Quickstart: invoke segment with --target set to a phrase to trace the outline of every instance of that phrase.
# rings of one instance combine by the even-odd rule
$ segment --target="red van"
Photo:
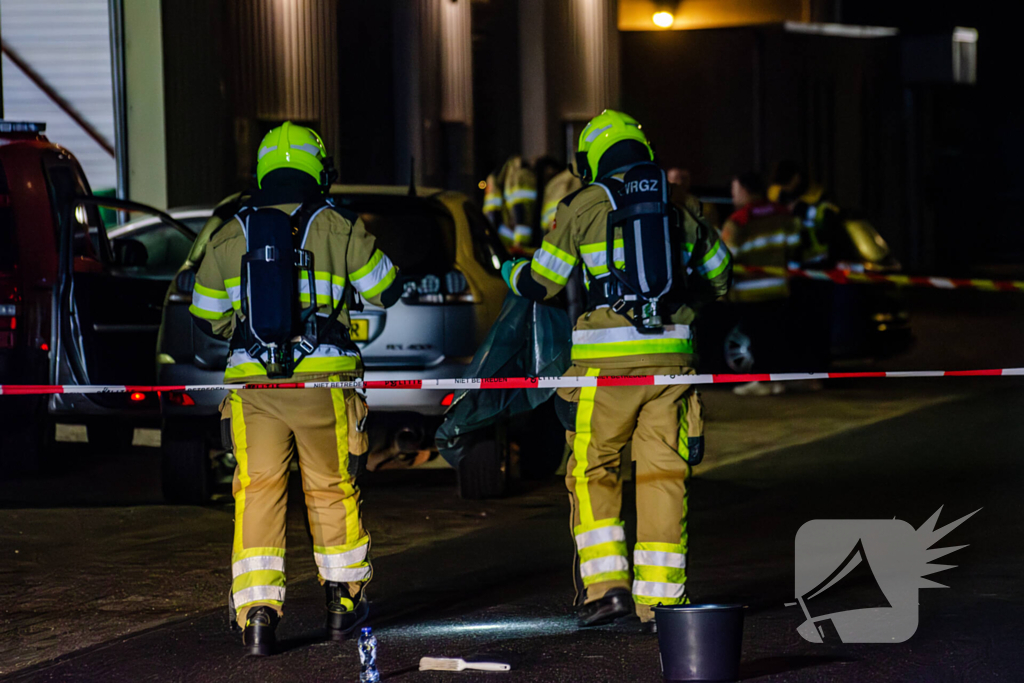
[[[133,202],[92,196],[88,181],[73,154],[44,137],[45,124],[0,121],[0,384],[152,384],[155,377],[153,356],[168,279],[150,275],[145,267],[148,256],[145,246],[134,239],[109,240],[98,206],[151,213],[194,238],[193,231],[159,211]],[[159,417],[159,401],[154,394],[68,394],[45,397],[0,396],[0,474],[35,469],[54,435],[54,422],[86,424],[89,441],[105,446],[128,445],[137,422],[127,418]]]

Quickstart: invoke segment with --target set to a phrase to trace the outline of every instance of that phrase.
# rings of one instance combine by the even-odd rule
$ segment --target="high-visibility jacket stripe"
[[[332,345],[322,344],[302,360],[296,368],[295,372],[310,373],[346,372],[356,369],[358,364],[358,356],[351,352]],[[229,357],[225,376],[225,380],[251,376],[261,376],[266,374],[266,370],[258,360],[254,358],[245,349],[235,349]]]
[[[535,201],[537,198],[537,192],[534,190],[526,189],[522,189],[508,193],[505,197],[505,203],[509,205],[513,205],[530,201]]]
[[[763,279],[745,280],[738,281],[733,284],[733,289],[737,291],[743,291],[760,290],[774,288],[784,289],[787,285],[787,280],[784,278],[761,278]]]
[[[366,265],[350,275],[353,286],[366,297],[372,297],[387,289],[397,276],[397,270],[389,258],[378,248]]]
[[[668,339],[691,340],[691,331],[689,325],[677,324],[663,326],[664,334],[658,335],[642,334],[632,326],[579,330],[574,330],[572,334],[573,344],[581,344],[594,345],[599,344]]]
[[[574,345],[571,352],[571,359],[576,360],[590,360],[602,358],[615,358],[629,356],[659,354],[692,354],[694,350],[692,341],[673,339],[655,339],[653,340],[602,344],[594,345]]]
[[[730,260],[730,255],[728,249],[721,241],[717,241],[714,251],[710,252],[705,258],[703,263],[697,270],[707,279],[712,279],[722,273],[728,265]]]

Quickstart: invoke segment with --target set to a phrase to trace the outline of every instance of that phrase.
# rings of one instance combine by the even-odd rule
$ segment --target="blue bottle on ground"
[[[363,627],[358,641],[359,654],[361,663],[360,676],[360,683],[378,683],[380,679],[380,675],[376,665],[377,647],[377,641],[370,627]]]

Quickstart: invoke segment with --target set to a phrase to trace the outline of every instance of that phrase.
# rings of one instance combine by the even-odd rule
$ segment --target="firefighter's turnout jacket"
[[[783,269],[800,264],[802,255],[800,222],[783,205],[760,200],[750,204],[733,213],[723,226],[722,236],[735,258],[736,264]],[[731,296],[736,302],[751,303],[783,299],[789,296],[789,282],[783,271],[775,274],[746,274],[739,276],[733,286]]]
[[[513,156],[497,171],[489,175],[486,182],[484,205],[484,213],[497,228],[502,241],[511,252],[527,253],[536,247],[534,231],[536,220],[537,190],[535,173],[527,167],[519,156]]]
[[[655,385],[632,387],[588,387],[559,391],[560,399],[569,401],[576,416],[566,438],[571,450],[565,481],[572,501],[572,532],[582,586],[577,585],[577,599],[582,602],[596,601],[613,589],[631,589],[638,616],[645,622],[653,618],[652,605],[686,603],[687,505],[686,483],[692,462],[698,461],[703,451],[702,410],[698,393],[689,385],[665,386]],[[571,376],[661,374],[692,374],[694,348],[690,326],[695,318],[695,306],[726,295],[731,277],[731,257],[715,231],[684,212],[683,242],[670,246],[679,250],[686,277],[687,300],[666,320],[662,334],[642,334],[624,317],[605,305],[582,314],[574,325]],[[520,263],[509,277],[515,292],[536,299],[550,298],[563,288],[575,267],[582,268],[591,289],[608,273],[606,254],[607,219],[613,205],[603,185],[589,185],[559,202],[554,223],[531,262]],[[621,452],[631,441],[637,476],[637,539],[630,566],[621,506]],[[700,203],[690,197],[685,204],[691,213],[700,217]],[[616,247],[612,258],[625,257],[623,248]]]
[[[351,212],[326,207],[313,216],[306,231],[303,247],[314,254],[316,296],[319,320],[324,321],[341,299],[347,282],[371,304],[380,305],[380,296],[396,280],[397,270],[388,257],[375,247],[375,238],[367,232],[361,219]],[[212,324],[214,334],[233,339],[241,307],[241,259],[248,250],[244,225],[236,218],[226,224],[212,236],[197,276],[191,311],[194,316]],[[323,343],[300,363],[296,370],[297,375],[317,374],[358,373],[361,369],[361,360],[355,348]],[[224,379],[231,382],[261,381],[266,379],[266,369],[244,349],[233,343]],[[300,303],[307,307],[310,302],[309,284],[303,272],[299,279]],[[340,323],[347,329],[350,323],[347,309],[339,313]],[[291,215],[299,204],[273,206]]]
[[[297,451],[320,580],[346,584],[353,599],[372,575],[368,554],[370,539],[359,516],[360,492],[355,483],[355,457],[366,453],[368,447],[363,425],[367,411],[364,401],[354,390],[330,389],[233,390],[222,406],[222,416],[230,421],[237,466],[233,483],[235,502],[235,529],[232,556],[232,599],[241,626],[250,610],[265,605],[281,613],[285,596],[285,530],[288,472],[293,453]],[[378,248],[357,215],[326,206],[311,218],[301,247],[313,253],[316,292],[310,292],[304,272],[299,278],[300,302],[307,305],[315,295],[322,324],[344,296],[347,283],[374,305],[382,305],[381,295],[396,281],[397,270]],[[233,339],[224,380],[232,382],[268,382],[264,367],[237,343],[241,312],[240,270],[243,255],[248,251],[245,225],[235,218],[213,234],[197,276],[191,311],[198,319],[210,323],[216,333]],[[299,364],[294,378],[282,381],[336,380],[360,375],[362,367],[359,353],[344,334],[322,343]],[[274,206],[290,215],[300,207],[295,204]],[[341,323],[347,328],[350,323],[347,310],[340,311]]]
[[[567,168],[552,178],[544,187],[541,220],[542,234],[547,235],[555,225],[556,214],[559,203],[567,196],[582,188],[582,183],[578,176]]]

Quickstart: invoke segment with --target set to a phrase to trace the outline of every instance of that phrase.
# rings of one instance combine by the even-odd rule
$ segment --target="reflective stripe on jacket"
[[[766,202],[757,202],[744,207],[730,216],[723,227],[722,234],[737,263],[743,265],[785,268],[800,261],[801,247],[801,224],[783,205]],[[761,275],[747,275],[736,279],[730,298],[735,301],[746,303],[774,300],[789,297],[789,281],[783,277],[768,277]]]

